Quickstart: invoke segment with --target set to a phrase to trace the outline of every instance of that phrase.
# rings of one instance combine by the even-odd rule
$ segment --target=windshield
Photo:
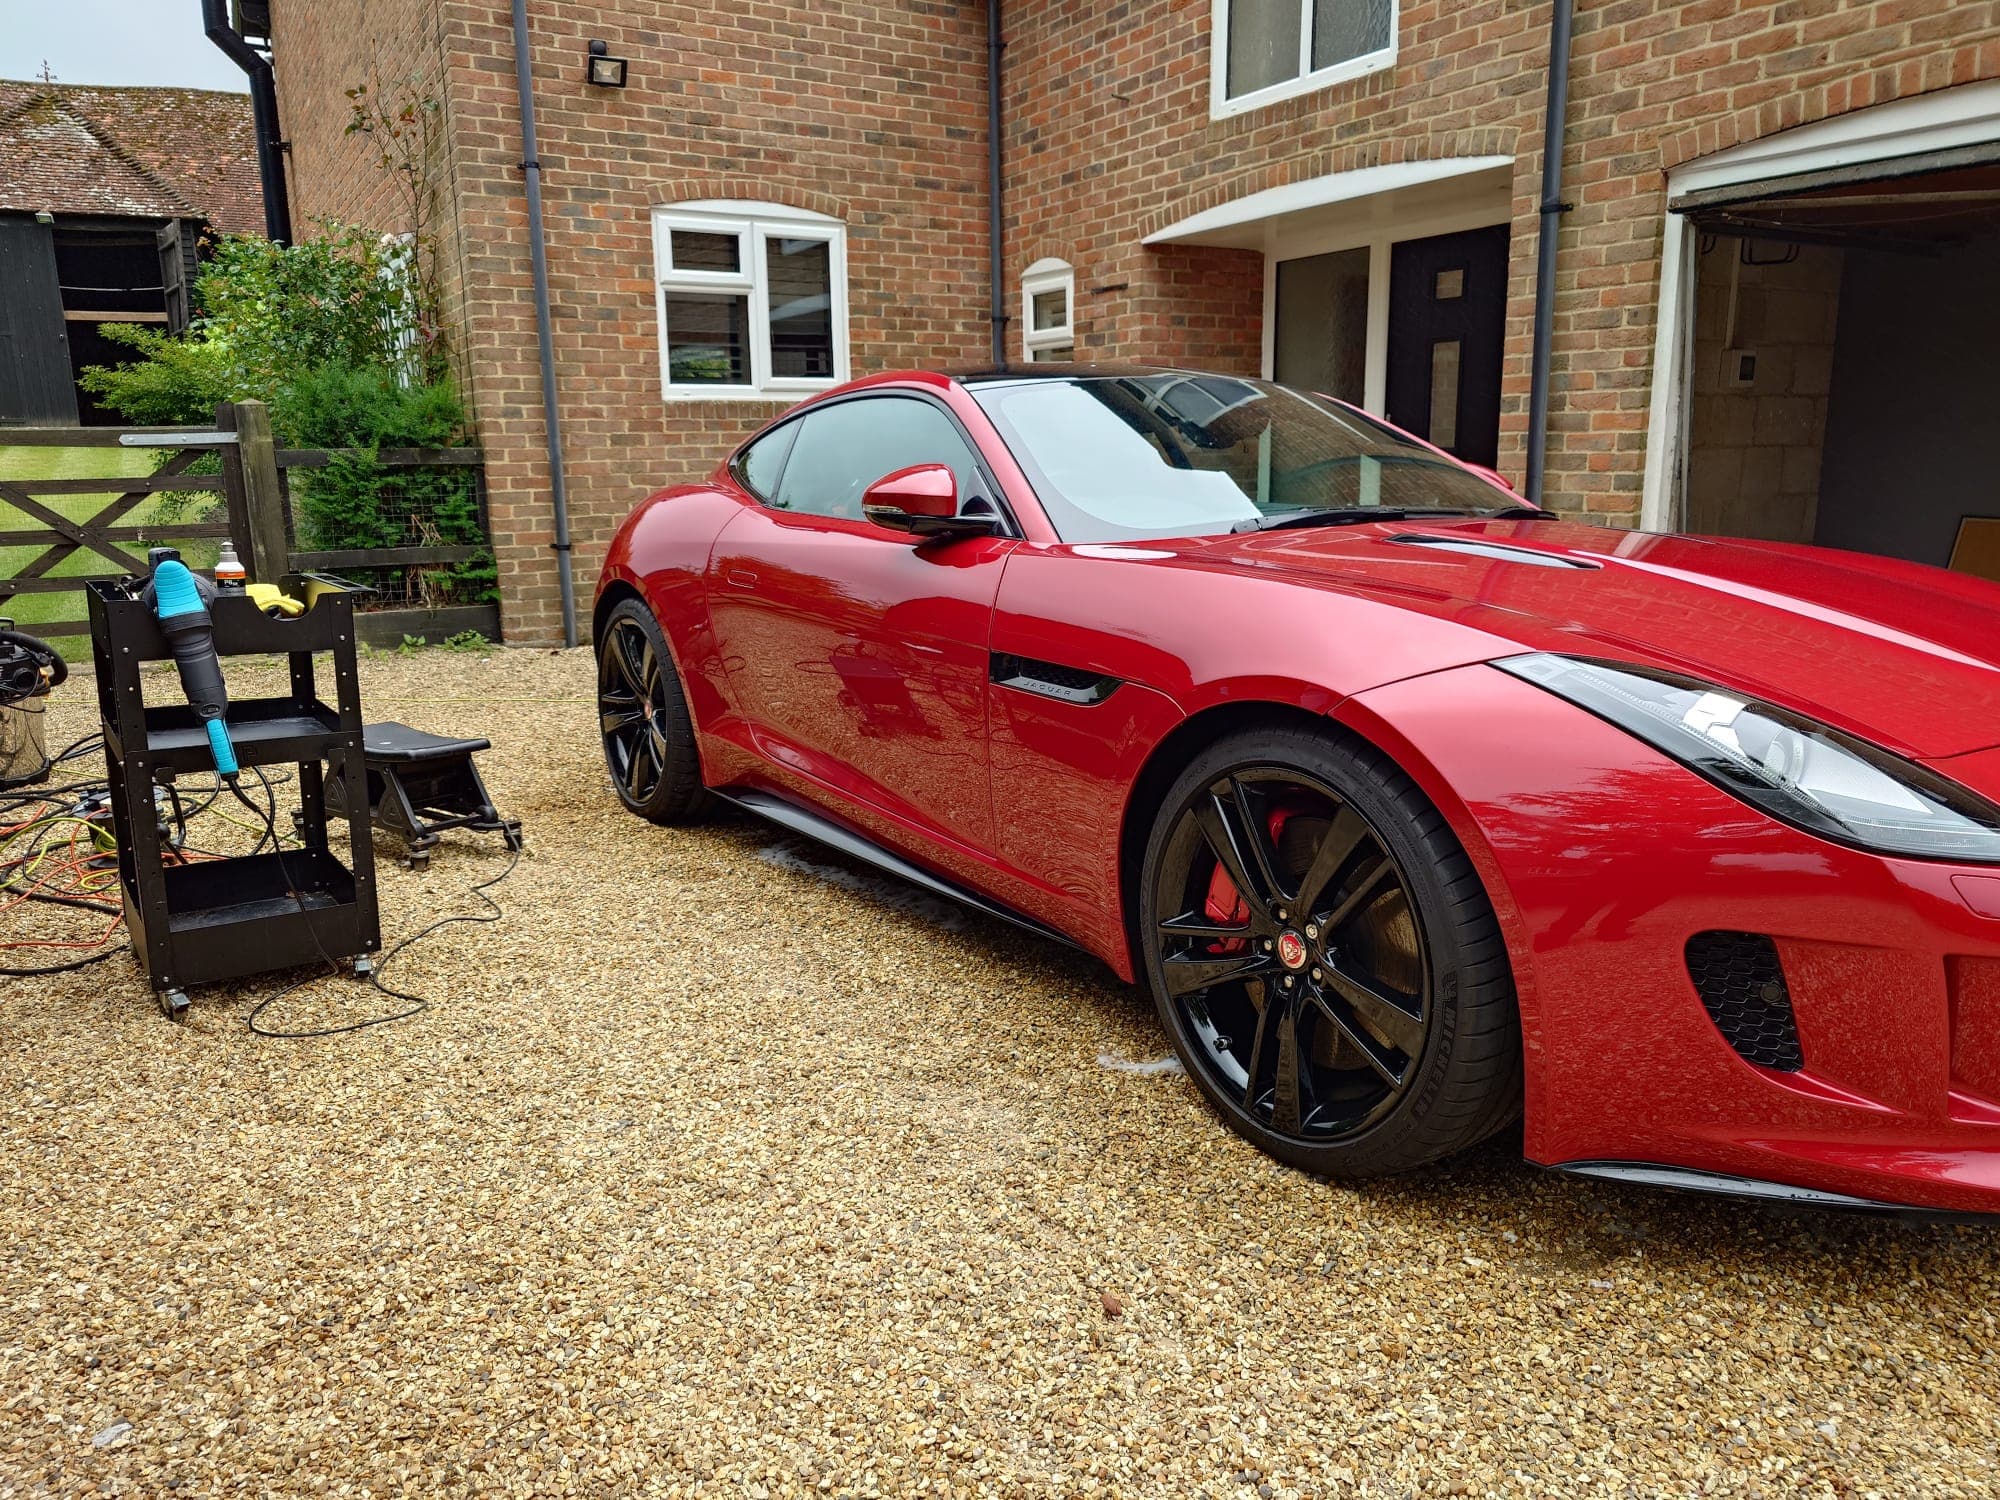
[[[1028,477],[1062,540],[1073,542],[1207,535],[1249,529],[1314,512],[1377,508],[1485,515],[1520,502],[1430,449],[1341,403],[1259,380],[1179,372],[1036,377],[974,385],[970,388]]]

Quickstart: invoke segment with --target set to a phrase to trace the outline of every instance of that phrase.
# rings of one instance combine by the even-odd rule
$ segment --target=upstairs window
[[[1022,282],[1023,355],[1030,363],[1065,362],[1074,359],[1074,312],[1075,272],[1069,264],[1058,259],[1048,258],[1036,262],[1025,271]]]
[[[658,320],[664,393],[668,399],[791,399],[848,379],[845,226],[826,216],[770,204],[709,201],[664,207],[654,212]]]
[[[1396,0],[1213,0],[1211,112],[1215,118],[1236,114],[1392,65],[1396,47]]]

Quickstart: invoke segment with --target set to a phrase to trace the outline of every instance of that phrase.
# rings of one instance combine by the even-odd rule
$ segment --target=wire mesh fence
[[[278,457],[285,500],[285,524],[294,567],[335,572],[372,590],[364,606],[370,610],[413,609],[433,611],[489,603],[496,598],[496,573],[488,539],[484,475],[475,450],[280,450]]]

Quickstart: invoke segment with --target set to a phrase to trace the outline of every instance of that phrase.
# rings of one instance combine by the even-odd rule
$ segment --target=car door
[[[889,472],[918,463],[947,463],[957,476],[962,506],[997,505],[998,490],[957,421],[943,405],[916,392],[882,392],[831,401],[802,413],[778,462],[770,438],[755,446],[757,471],[737,475],[757,501],[724,527],[711,554],[709,588],[713,623],[736,703],[759,753],[797,785],[836,802],[836,812],[874,811],[942,846],[982,852],[992,845],[985,715],[992,615],[1003,562],[1017,542],[994,536],[925,543],[875,525],[861,516],[861,492]]]

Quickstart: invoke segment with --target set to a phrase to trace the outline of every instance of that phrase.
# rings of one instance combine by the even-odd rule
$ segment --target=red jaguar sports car
[[[857,381],[804,402],[745,443],[707,479],[641,503],[613,540],[594,606],[602,739],[616,793],[635,814],[676,823],[726,801],[1094,956],[1149,990],[1186,1071],[1230,1127],[1285,1162],[1340,1178],[1398,1172],[1463,1149],[1521,1117],[1527,1157],[1571,1172],[1806,1204],[2000,1213],[2000,586],[1937,569],[1809,547],[1627,532],[1559,520],[1441,452],[1343,403],[1256,380],[1164,369],[1037,365],[968,377],[906,372]]]

